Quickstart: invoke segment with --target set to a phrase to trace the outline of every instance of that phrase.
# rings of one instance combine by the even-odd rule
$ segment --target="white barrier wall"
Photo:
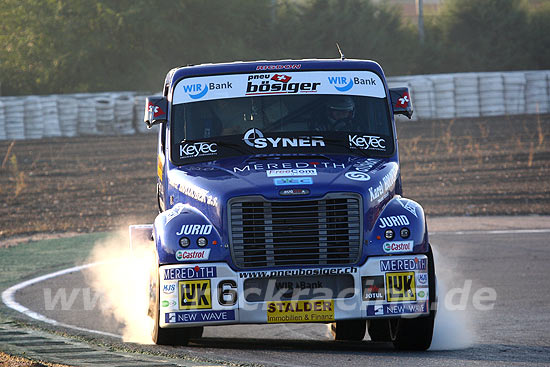
[[[475,117],[546,113],[550,113],[550,70],[534,71],[440,74],[388,77],[388,83],[390,87],[406,86],[410,88],[414,111],[413,119],[422,119]],[[41,96],[0,97],[0,140],[36,139],[44,137],[68,137],[80,135],[121,135],[154,132],[159,129],[147,129],[143,121],[146,96],[132,92],[81,94]]]
[[[476,117],[524,114],[550,113],[550,71],[546,70],[536,71],[468,73],[421,75],[410,76],[388,77],[388,83],[390,87],[406,86],[410,88],[415,118],[420,119]]]

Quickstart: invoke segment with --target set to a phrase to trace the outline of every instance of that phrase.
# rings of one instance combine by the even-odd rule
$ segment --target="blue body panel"
[[[209,262],[225,262],[235,270],[229,247],[227,201],[238,196],[259,195],[268,200],[297,200],[318,199],[331,192],[348,192],[360,194],[363,202],[364,216],[364,240],[360,259],[356,265],[362,265],[369,256],[392,255],[392,241],[394,247],[412,241],[414,248],[410,253],[426,253],[428,249],[428,239],[423,209],[415,202],[399,197],[402,193],[397,140],[392,155],[384,158],[366,158],[359,155],[336,154],[311,157],[306,154],[290,157],[283,155],[275,157],[245,156],[218,159],[214,161],[177,166],[170,161],[169,143],[160,143],[170,134],[169,121],[161,129],[159,137],[159,160],[162,170],[159,174],[159,186],[161,206],[167,210],[157,217],[154,227],[160,264],[182,264],[175,255],[180,248],[179,240],[186,226],[211,225],[213,229],[207,236],[209,255],[206,259],[194,259],[192,263]],[[288,60],[281,61],[239,62],[227,64],[207,64],[174,69],[167,75],[164,92],[169,102],[176,84],[183,78],[196,76],[274,71],[333,70],[366,70],[374,72],[383,80],[387,95],[389,95],[383,71],[376,62],[359,60]],[[315,175],[301,176],[302,180],[291,181],[290,185],[267,175],[266,171],[272,169],[315,169]],[[287,188],[308,190],[308,195],[288,197],[281,195],[281,190]],[[190,234],[190,250],[200,250],[196,241],[200,234]],[[385,238],[385,231],[391,227],[395,232],[395,237],[390,241]],[[410,230],[410,238],[400,238],[400,230],[404,226]],[[392,120],[393,137],[397,136],[389,97],[388,106]],[[176,204],[186,204],[185,209]]]

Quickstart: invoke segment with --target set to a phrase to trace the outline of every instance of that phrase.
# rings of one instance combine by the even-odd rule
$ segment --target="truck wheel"
[[[331,325],[331,331],[335,340],[342,341],[360,341],[364,338],[366,331],[366,320],[357,319],[355,320],[344,320],[333,322]]]
[[[175,345],[183,346],[187,345],[190,339],[196,339],[202,337],[203,331],[203,327],[169,328],[171,329],[159,327],[160,309],[160,291],[159,287],[160,281],[158,278],[158,270],[157,273],[156,298],[153,311],[154,317],[153,316],[154,323],[152,333],[152,339],[155,344],[160,345]]]
[[[432,304],[437,302],[436,295],[436,288],[435,271],[432,251],[431,246],[428,255],[428,276],[430,307],[430,314],[426,317],[419,317],[410,319],[406,318],[402,318],[389,320],[389,328],[391,340],[395,348],[399,350],[425,350],[429,348],[431,344],[433,333],[434,323],[436,311]]]
[[[391,341],[390,333],[389,324],[388,320],[381,319],[379,320],[367,320],[368,333],[372,342],[387,342]]]

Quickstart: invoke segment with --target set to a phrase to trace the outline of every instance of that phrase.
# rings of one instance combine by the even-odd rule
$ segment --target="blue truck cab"
[[[329,60],[298,60],[242,62],[188,66],[172,69],[166,76],[162,96],[149,97],[146,102],[145,124],[159,125],[157,167],[157,196],[159,213],[151,226],[131,226],[130,232],[149,231],[155,254],[155,265],[150,277],[149,314],[154,320],[153,341],[158,344],[185,345],[190,339],[201,337],[204,326],[233,324],[328,323],[336,340],[363,340],[367,331],[373,341],[391,341],[397,349],[425,350],[431,343],[436,306],[435,271],[424,212],[419,204],[403,197],[395,121],[395,114],[413,115],[408,88],[388,88],[382,68],[375,61],[342,59]]]

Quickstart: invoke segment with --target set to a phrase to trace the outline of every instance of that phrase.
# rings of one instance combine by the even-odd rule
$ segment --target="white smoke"
[[[101,312],[107,316],[113,317],[125,326],[121,332],[124,341],[146,344],[152,344],[151,333],[153,322],[151,318],[147,316],[150,268],[155,257],[150,243],[135,247],[130,252],[128,230],[126,229],[118,232],[107,239],[97,243],[94,247],[87,262],[102,262],[103,264],[90,268],[90,271],[86,274],[91,287],[97,292],[102,293],[102,299],[106,301],[102,303]]]
[[[464,349],[472,346],[475,340],[475,335],[471,315],[464,303],[461,308],[452,304],[453,293],[449,287],[460,282],[459,273],[451,260],[439,255],[434,248],[434,259],[436,270],[437,279],[438,307],[435,321],[433,338],[429,350],[449,350]]]

